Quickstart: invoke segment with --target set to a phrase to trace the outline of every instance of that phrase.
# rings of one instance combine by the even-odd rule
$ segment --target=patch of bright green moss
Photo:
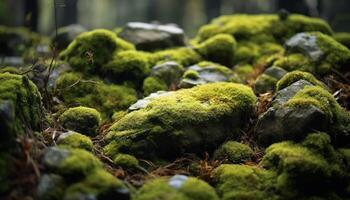
[[[77,148],[84,149],[88,151],[92,151],[93,147],[93,144],[90,138],[82,134],[75,132],[68,132],[66,136],[62,137],[60,136],[59,140],[57,143],[62,146],[67,146],[73,148]]]
[[[116,111],[127,109],[132,103],[136,102],[137,99],[135,90],[131,88],[123,86],[115,85],[108,85],[104,83],[99,79],[93,78],[88,79],[84,78],[82,74],[74,72],[65,73],[58,78],[56,82],[56,90],[62,97],[65,103],[69,105],[78,105],[90,107],[95,108],[101,112],[104,117],[108,117],[112,115]]]
[[[278,199],[278,197],[274,187],[276,180],[276,174],[272,171],[265,170],[257,167],[245,165],[229,164],[222,164],[217,168],[213,171],[212,175],[216,184],[216,189],[220,197],[225,200],[234,199],[257,199],[261,200],[266,199]]]
[[[219,149],[216,150],[214,154],[214,159],[222,160],[227,159],[229,162],[234,163],[241,163],[246,161],[250,161],[252,158],[254,153],[252,149],[247,145],[237,142],[233,141],[229,141],[220,146]]]
[[[293,54],[288,55],[277,59],[273,64],[273,66],[280,67],[288,71],[298,70],[303,71],[314,73],[315,73],[316,70],[314,65],[307,57],[302,54],[297,53],[293,53]]]
[[[199,73],[197,71],[193,70],[188,70],[183,74],[183,78],[193,79],[195,80],[199,79]]]
[[[285,88],[289,86],[295,82],[302,79],[307,81],[315,85],[316,86],[325,87],[325,85],[321,82],[316,79],[311,73],[299,71],[293,71],[288,73],[284,76],[277,82],[276,89],[278,91]]]
[[[104,65],[102,70],[105,77],[107,77],[113,81],[119,83],[130,82],[137,87],[141,84],[143,79],[149,74],[149,69],[148,56],[144,55],[144,53],[136,51],[124,51],[117,54],[115,58],[110,62],[108,64]]]
[[[238,130],[243,127],[251,114],[255,105],[256,98],[250,87],[232,83],[211,83],[189,89],[178,90],[153,99],[145,108],[131,112],[113,124],[108,133],[107,138],[109,143],[104,149],[106,154],[112,158],[118,152],[131,154],[141,158],[153,158],[157,157],[172,158],[186,152],[198,153],[204,150],[212,150],[229,137],[237,137],[239,132]]]
[[[164,81],[158,78],[154,77],[147,77],[143,82],[143,92],[144,96],[147,96],[151,94],[152,93],[159,91],[164,91],[168,90],[168,86],[167,85]]]
[[[152,57],[152,60],[157,63],[159,62],[170,61],[175,61],[185,67],[190,66],[199,62],[202,60],[201,56],[193,49],[189,47],[180,47],[182,48],[178,48],[160,51],[154,53]]]
[[[224,65],[230,67],[233,65],[233,60],[236,46],[236,42],[234,38],[231,35],[227,34],[218,34],[199,44],[196,48],[200,54],[201,54],[204,59]]]
[[[95,109],[86,107],[79,106],[79,107],[70,108],[61,115],[59,119],[61,124],[65,128],[85,134],[85,135],[94,136],[97,134],[97,129],[98,129],[101,122],[101,116],[99,112]]]
[[[77,183],[73,184],[66,189],[63,199],[65,200],[80,199],[87,196],[93,197],[99,199],[112,194],[117,191],[120,190],[126,189],[126,188],[122,181],[119,180],[104,170],[100,169],[97,169],[90,174],[84,179],[81,181]]]
[[[131,168],[129,169],[134,169],[138,167],[139,166],[139,162],[138,161],[134,156],[126,154],[119,154],[114,158],[113,162],[117,165],[125,168],[126,169]]]
[[[34,83],[24,76],[7,73],[0,73],[0,102],[1,106],[8,106],[5,112],[8,112],[9,118],[6,123],[1,125],[7,126],[9,130],[2,130],[1,138],[4,142],[14,135],[24,133],[26,128],[34,129],[34,130],[38,128],[41,118],[41,108],[42,110],[41,96],[37,88]],[[1,123],[5,123],[4,121]]]
[[[100,72],[102,66],[108,63],[113,59],[114,55],[122,51],[129,50],[134,50],[135,48],[132,44],[125,41],[117,37],[112,31],[101,29],[97,29],[89,32],[85,32],[81,34],[77,37],[73,41],[65,50],[61,52],[60,57],[64,60],[68,62],[72,67],[78,71],[85,73],[95,73]]]
[[[172,177],[171,179],[165,178],[158,178],[150,181],[143,186],[138,192],[135,196],[134,200],[152,200],[156,199],[179,200],[197,200],[202,199],[213,200],[217,200],[219,199],[216,194],[214,189],[207,183],[196,178],[191,177],[187,177],[180,181],[176,183],[172,181]]]

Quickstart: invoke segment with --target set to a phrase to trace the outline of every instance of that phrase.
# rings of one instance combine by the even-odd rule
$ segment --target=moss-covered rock
[[[180,89],[181,88],[189,88],[198,85],[207,84],[205,83],[224,82],[233,82],[234,80],[234,75],[232,71],[228,68],[222,65],[216,63],[205,61],[203,61],[198,63],[187,68],[187,69],[183,75],[182,79],[179,84]]]
[[[119,38],[111,31],[100,29],[87,32],[81,34],[77,37],[73,41],[65,50],[61,52],[60,57],[64,60],[68,62],[72,67],[78,71],[85,73],[99,73],[102,67],[113,59],[114,55],[122,51],[129,50],[134,50],[134,46],[131,44]]]
[[[236,199],[255,199],[259,200],[266,199],[279,199],[278,194],[274,188],[276,181],[276,174],[272,171],[265,170],[257,167],[245,165],[229,164],[222,164],[217,168],[213,171],[212,175],[214,179],[216,187],[216,191],[223,200]]]
[[[125,153],[134,155],[140,158],[173,158],[186,152],[195,153],[200,153],[207,150],[212,151],[227,138],[234,138],[239,136],[239,129],[243,128],[253,111],[256,99],[250,87],[232,83],[214,83],[195,87],[191,89],[185,89],[174,92],[169,92],[150,99],[146,101],[142,101],[142,105],[119,120],[109,129],[107,137],[109,144],[105,146],[104,150],[107,155],[113,157],[118,153]]]
[[[126,154],[119,154],[114,158],[113,162],[117,165],[122,167],[126,169],[134,169],[138,167],[139,166],[139,162],[138,161],[134,156]]]
[[[135,90],[129,87],[116,85],[109,85],[96,78],[86,79],[82,74],[75,72],[71,72],[69,73],[64,73],[57,79],[55,89],[61,96],[64,102],[69,105],[78,105],[90,107],[95,108],[101,112],[104,117],[109,117],[116,111],[123,110],[129,107],[132,103],[136,102],[137,99]]]
[[[66,189],[62,200],[70,200],[87,199],[108,200],[117,199],[128,200],[130,195],[126,187],[123,182],[115,178],[115,177],[104,170],[100,169],[94,171],[81,181],[71,185]]]
[[[70,108],[63,113],[60,117],[59,120],[63,127],[67,129],[79,132],[89,136],[95,136],[97,133],[97,131],[101,122],[101,116],[99,112],[95,109],[86,107],[79,106],[79,107]]]
[[[0,124],[1,132],[0,137],[1,139],[0,146],[11,144],[10,142],[15,135],[19,134],[23,134],[27,128],[35,130],[38,129],[42,114],[42,109],[41,96],[36,86],[25,76],[18,75],[7,73],[0,73],[0,83],[1,81],[0,90]]]
[[[315,86],[304,80],[300,80],[285,88],[279,91],[271,107],[263,114],[259,118],[256,129],[258,141],[262,144],[268,145],[278,141],[289,140],[299,141],[305,138],[308,133],[315,130],[328,132],[336,144],[343,145],[349,143],[349,126],[350,114],[341,107],[333,96],[325,89],[319,86]],[[299,85],[302,81],[308,83]],[[281,94],[287,95],[287,98],[282,95]],[[279,81],[284,82],[283,78]]]
[[[184,70],[183,66],[173,61],[167,61],[169,62],[164,62],[152,67],[151,72],[151,76],[154,77],[158,78],[162,80],[169,86],[173,85],[177,85],[181,78],[184,72]]]
[[[329,73],[334,69],[339,70],[344,70],[350,62],[350,50],[330,36],[319,32],[305,32],[303,33],[299,33],[290,38],[285,44],[286,50],[286,55],[280,59],[276,61],[274,65],[279,66],[288,70],[300,70],[322,75]]]
[[[218,34],[206,40],[201,43],[196,47],[197,51],[201,54],[204,59],[224,65],[230,68],[233,64],[233,60],[236,47],[236,42],[234,38],[230,35],[228,34]]]
[[[147,96],[151,94],[152,93],[159,91],[164,91],[168,90],[168,87],[166,83],[162,80],[158,78],[154,77],[146,77],[148,78],[144,79],[143,86],[143,92],[144,96]]]
[[[213,188],[207,183],[196,178],[180,175],[176,175],[170,178],[160,178],[152,180],[145,184],[137,193],[134,198],[136,200],[152,200],[156,199],[161,200],[199,200],[203,199],[212,200],[217,200],[219,199]]]
[[[141,52],[135,51],[124,51],[119,53],[118,53],[112,61],[105,65],[104,65],[102,69],[104,76],[116,83],[129,83],[135,87],[139,87],[145,77],[150,73],[149,66],[148,56]]]
[[[89,137],[79,133],[71,131],[68,131],[68,132],[61,134],[57,140],[57,144],[74,148],[84,149],[88,151],[92,151],[93,147],[93,145],[92,141]]]
[[[305,80],[312,84],[316,86],[325,87],[325,85],[320,81],[315,78],[311,73],[299,71],[293,71],[288,73],[279,80],[276,85],[276,90],[278,91],[283,89],[300,80]]]
[[[214,159],[221,160],[226,160],[231,163],[242,163],[247,161],[251,161],[252,158],[254,154],[253,150],[247,145],[234,141],[228,141],[219,147],[214,153]]]
[[[64,194],[64,192],[67,186],[63,177],[59,175],[55,174],[44,174],[44,175],[40,177],[36,193],[36,199],[41,200],[60,200]]]
[[[60,175],[64,176],[67,180],[74,181],[79,180],[85,177],[97,169],[101,169],[103,165],[101,161],[91,153],[87,151],[82,149],[78,149],[63,147],[49,147],[46,151],[43,157],[43,164],[47,170]]]
[[[202,58],[193,48],[189,47],[180,47],[182,48],[177,48],[166,50],[155,52],[152,57],[152,61],[156,64],[159,62],[171,61],[175,61],[185,67],[195,64],[203,60],[202,59]]]
[[[263,158],[262,163],[264,167],[277,172],[278,176],[277,186],[281,194],[288,199],[292,199],[316,195],[319,196],[327,196],[331,193],[335,193],[339,196],[343,196],[349,180],[349,176],[346,171],[347,167],[340,158],[341,154],[335,151],[331,144],[329,136],[324,133],[317,133],[315,134],[310,134],[302,144],[302,145],[291,142],[284,142],[273,144],[266,150],[266,154]]]

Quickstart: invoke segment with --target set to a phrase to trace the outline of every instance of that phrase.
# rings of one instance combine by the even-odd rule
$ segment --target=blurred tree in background
[[[222,14],[243,13],[273,13],[283,8],[294,13],[299,13],[312,16],[321,17],[329,21],[335,30],[340,31],[350,31],[350,0],[344,0],[331,1],[327,0],[223,0],[56,0],[64,3],[57,7],[57,18],[58,26],[63,26],[75,23],[78,23],[90,29],[95,28],[113,28],[124,25],[126,22],[134,21],[168,23],[175,23],[182,27],[189,33],[193,35],[199,26]],[[32,29],[45,34],[51,34],[54,28],[53,20],[54,14],[53,5],[53,0],[0,0],[0,23],[5,25],[14,26],[26,26]]]

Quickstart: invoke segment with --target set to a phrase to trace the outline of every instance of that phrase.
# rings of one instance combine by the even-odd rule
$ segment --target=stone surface
[[[167,85],[175,84],[179,82],[184,71],[183,67],[176,62],[172,61],[169,61],[152,67],[151,72],[151,76],[156,77],[162,80],[167,83]]]
[[[185,38],[184,31],[176,26],[172,25],[164,25],[150,24],[139,22],[131,22],[126,25],[126,27],[117,35],[121,38],[130,42],[134,44],[138,50],[151,51],[181,46],[185,46],[186,44]]]

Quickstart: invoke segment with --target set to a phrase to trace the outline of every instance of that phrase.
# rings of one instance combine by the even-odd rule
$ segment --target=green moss
[[[300,15],[289,15],[286,20],[281,20],[277,15],[267,14],[254,15],[240,14],[228,15],[219,17],[215,19],[208,25],[203,26],[199,31],[197,35],[197,40],[202,41],[221,33],[225,33],[233,35],[237,41],[246,40],[250,40],[259,43],[270,42],[274,42],[277,40],[283,40],[290,37],[296,33],[310,31],[319,31],[328,34],[332,34],[332,31],[329,25],[323,20],[315,18],[312,18]]]
[[[276,176],[274,172],[262,169],[253,166],[230,164],[222,164],[217,168],[213,171],[212,176],[216,183],[216,189],[221,198],[225,200],[232,199],[278,199],[277,193],[274,189],[275,182]]]
[[[350,33],[346,32],[338,32],[334,34],[333,37],[334,39],[340,43],[345,46],[349,49],[350,49]]]
[[[323,62],[321,66],[318,68],[318,72],[321,73],[325,73],[329,72],[329,68],[341,69],[345,67],[349,64],[350,64],[350,50],[346,47],[340,43],[338,42],[330,36],[323,34],[319,32],[314,32],[309,34],[313,35],[317,37],[317,43],[320,48],[323,52],[323,56],[322,60]],[[325,68],[321,68],[323,64],[323,66],[328,66]]]
[[[317,195],[326,196],[331,192],[337,191],[338,195],[342,195],[342,191],[344,191],[348,177],[344,176],[346,171],[343,164],[339,158],[339,155],[336,153],[331,145],[329,137],[326,134],[323,133],[319,134],[310,134],[303,143],[302,145],[289,142],[276,143],[267,148],[266,153],[262,160],[263,166],[269,169],[277,172],[278,176],[277,181],[277,186],[279,190],[286,198],[291,199],[300,198],[300,196]]]
[[[8,142],[15,135],[24,133],[27,128],[36,130],[38,128],[41,118],[41,108],[42,110],[41,96],[37,88],[34,83],[24,76],[7,73],[0,73],[0,106],[2,114],[1,118],[1,122],[0,126],[2,130],[1,141],[5,141]]]
[[[233,60],[236,46],[236,42],[234,38],[231,35],[227,34],[218,34],[199,44],[196,48],[203,58],[210,61],[222,64],[229,67],[233,65]]]
[[[67,48],[67,49],[61,52],[60,56],[63,60],[67,61],[73,68],[79,71],[86,73],[93,73],[100,72],[102,66],[106,64],[112,60],[115,54],[122,51],[135,49],[133,45],[119,38],[111,31],[101,29],[97,29],[92,31],[83,33],[78,36]]]
[[[189,177],[183,177],[184,182],[180,183],[181,180],[176,183],[172,182],[175,176],[169,180],[168,178],[158,178],[150,181],[143,186],[138,192],[135,196],[134,200],[151,200],[156,199],[179,200],[196,200],[200,199],[215,200],[219,199],[216,194],[214,189],[209,185],[203,181],[195,178]]]
[[[299,71],[293,71],[289,73],[288,73],[284,76],[277,82],[276,89],[278,91],[285,88],[289,86],[295,82],[302,79],[307,81],[315,85],[316,86],[325,87],[325,85],[321,82],[316,79],[311,73]]]
[[[119,190],[127,190],[123,182],[115,178],[115,177],[104,170],[100,169],[97,169],[90,174],[83,180],[77,183],[73,184],[66,189],[63,200],[80,199],[87,196],[97,198],[99,199],[105,197],[113,195],[113,193]]]
[[[61,115],[59,119],[61,124],[65,128],[85,134],[91,136],[95,136],[97,133],[97,131],[101,122],[101,117],[100,113],[96,110],[92,108],[84,107],[81,106],[79,107],[70,108]]]
[[[234,163],[240,163],[244,162],[249,161],[252,159],[254,153],[252,149],[247,145],[237,142],[233,141],[229,141],[220,146],[218,150],[215,151],[214,155],[214,159],[220,160],[227,159],[229,162]]]
[[[190,152],[197,153],[215,148],[228,137],[237,137],[240,128],[243,127],[252,112],[255,104],[256,98],[252,91],[249,87],[243,85],[231,83],[214,83],[195,87],[190,89],[185,89],[174,92],[167,93],[150,101],[146,107],[129,113],[115,123],[109,130],[107,137],[109,143],[105,148],[105,153],[110,156],[113,157],[116,152],[127,153],[142,158],[146,157],[150,158],[159,157],[170,158],[180,155],[185,152]]]
[[[126,111],[118,111],[114,113],[113,114],[111,118],[113,122],[115,122],[119,120],[125,116],[128,112]]]
[[[164,91],[168,90],[168,86],[167,85],[164,81],[158,78],[154,77],[148,77],[144,80],[143,85],[143,92],[144,96],[147,96],[151,94],[152,93],[159,91]]]
[[[276,60],[273,64],[273,66],[280,67],[288,71],[298,70],[303,71],[314,73],[316,72],[315,66],[307,57],[302,54],[296,53],[292,53],[294,54],[290,54],[287,56],[282,57]]]
[[[184,72],[183,78],[193,79],[196,80],[200,78],[199,75],[200,74],[196,71],[194,70],[187,70],[186,72],[185,70],[185,74]]]
[[[154,62],[159,63],[157,62],[171,61],[175,61],[185,67],[195,64],[202,60],[201,56],[193,49],[189,47],[181,47],[183,48],[178,48],[160,51],[157,52],[153,54],[152,58]]]
[[[130,82],[137,87],[141,84],[143,79],[149,74],[149,67],[148,56],[144,55],[144,53],[136,51],[124,51],[117,54],[113,60],[107,64],[103,66],[102,70],[105,77],[107,77],[117,83]]]
[[[9,67],[0,67],[0,73],[5,73],[7,72],[13,74],[21,74],[22,71],[16,67],[12,67],[8,66]]]
[[[139,162],[138,161],[134,156],[126,154],[119,154],[114,158],[113,162],[117,165],[127,169],[134,169],[138,167],[139,166]]]
[[[77,148],[84,149],[88,151],[92,151],[93,147],[93,144],[90,138],[86,136],[76,132],[67,132],[66,135],[62,136],[62,135],[60,136],[58,142],[57,142],[59,145],[66,146],[73,148]]]
[[[135,90],[124,86],[112,85],[108,85],[102,82],[101,80],[94,78],[85,79],[82,74],[74,72],[65,73],[58,78],[56,82],[56,92],[60,94],[65,103],[69,105],[79,105],[96,108],[97,110],[101,111],[104,117],[108,117],[112,115],[115,111],[127,109],[132,103],[136,102],[137,99]]]

